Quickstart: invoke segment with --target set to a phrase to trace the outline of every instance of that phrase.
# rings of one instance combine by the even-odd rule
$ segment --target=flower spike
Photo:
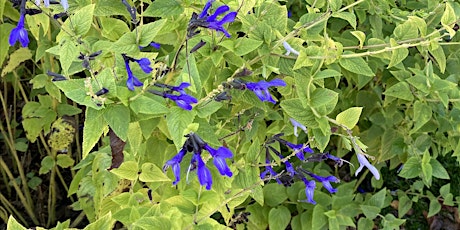
[[[263,81],[263,80],[256,83],[252,82],[249,82],[245,83],[247,89],[248,89],[254,92],[258,97],[261,101],[267,101],[276,104],[275,100],[272,98],[268,89],[269,87],[282,86],[286,86],[286,84],[283,80],[279,79],[275,79],[269,82]]]
[[[380,175],[378,171],[375,166],[372,165],[363,154],[358,153],[357,156],[358,160],[360,164],[359,168],[355,171],[355,176],[357,176],[361,170],[366,166],[378,181],[380,179]]]

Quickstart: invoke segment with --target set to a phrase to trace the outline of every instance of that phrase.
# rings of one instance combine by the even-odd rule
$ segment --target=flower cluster
[[[22,0],[21,2],[20,9],[20,17],[17,26],[11,30],[9,38],[9,42],[10,46],[14,46],[17,41],[19,41],[20,42],[22,47],[27,47],[29,43],[29,40],[27,31],[25,28],[25,24],[24,19],[25,21],[26,10],[25,6],[26,0]]]
[[[329,157],[330,154],[315,154],[307,145],[301,144],[294,144],[280,138],[284,134],[276,134],[265,144],[266,152],[266,164],[265,166],[266,170],[260,174],[260,179],[265,179],[268,173],[270,174],[270,178],[274,178],[279,184],[283,184],[288,187],[294,179],[299,179],[304,182],[306,187],[305,189],[307,200],[302,200],[316,205],[316,203],[313,198],[315,187],[316,189],[316,181],[321,182],[326,189],[331,193],[335,193],[337,190],[331,186],[331,182],[338,183],[339,179],[332,175],[323,177],[313,173],[300,167],[295,168],[290,161],[289,163],[288,157],[285,157],[277,150],[268,144],[270,144],[276,141],[294,150],[297,158],[303,161],[305,160],[303,153],[309,153],[313,156],[306,160],[313,159],[325,160],[330,158],[335,161],[340,158],[332,156]],[[287,173],[283,176],[290,178],[288,179],[281,180],[283,175],[278,174],[272,167],[270,163],[270,151],[271,151],[280,158],[281,162],[285,165]],[[311,178],[311,180],[307,180],[307,176]]]
[[[176,185],[180,180],[180,165],[184,157],[187,152],[193,152],[193,154],[190,165],[189,169],[196,169],[199,181],[202,186],[206,186],[206,190],[210,190],[212,186],[212,177],[210,171],[202,159],[201,156],[203,149],[209,152],[213,159],[213,163],[218,170],[221,175],[231,177],[233,174],[227,164],[225,159],[233,157],[233,153],[227,148],[222,146],[217,149],[212,148],[205,142],[196,134],[192,132],[191,134],[186,135],[187,139],[178,154],[171,159],[166,162],[163,168],[163,171],[166,171],[170,166],[175,176],[175,180],[172,185]]]
[[[227,5],[223,5],[217,8],[213,14],[209,15],[208,12],[214,0],[208,0],[204,7],[202,12],[198,15],[194,13],[188,25],[187,34],[189,38],[199,33],[199,31],[197,31],[198,27],[208,28],[216,31],[224,33],[226,37],[230,37],[230,35],[223,26],[225,23],[229,23],[234,21],[238,12],[230,12],[221,18],[221,20],[217,20],[218,16],[226,12],[230,9]]]
[[[126,54],[122,54],[125,63],[126,69],[128,76],[127,83],[126,83],[129,90],[133,91],[134,87],[138,87],[143,86],[143,83],[136,77],[134,75],[129,65],[130,62],[134,62],[138,63],[141,68],[145,73],[149,73],[153,70],[150,66],[150,60],[147,58],[136,59],[128,56]]]
[[[183,109],[187,110],[191,110],[192,108],[192,103],[197,103],[198,101],[197,99],[192,96],[188,95],[185,91],[185,88],[189,87],[190,83],[186,82],[182,82],[179,86],[173,86],[165,84],[158,83],[154,83],[154,87],[155,86],[168,90],[162,91],[152,90],[148,90],[150,93],[167,98],[174,101],[177,105]],[[179,95],[175,95],[174,92],[179,93]]]

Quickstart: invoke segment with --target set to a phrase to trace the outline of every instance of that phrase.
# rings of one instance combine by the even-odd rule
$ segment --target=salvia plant
[[[130,229],[460,229],[460,40],[457,34],[460,15],[460,3],[456,1],[418,0],[395,1],[351,0],[199,0],[194,1],[160,0],[0,0],[0,62],[1,66],[0,161],[0,216],[7,229],[45,228]]]

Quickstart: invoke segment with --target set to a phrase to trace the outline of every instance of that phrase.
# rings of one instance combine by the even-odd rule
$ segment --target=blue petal
[[[168,167],[172,167],[172,169],[176,179],[173,183],[173,185],[176,185],[180,180],[180,164],[183,158],[186,153],[186,151],[185,149],[181,149],[177,155],[176,155],[171,159],[166,162],[163,168],[163,172],[164,170],[165,172]]]
[[[219,7],[218,7],[214,13],[210,16],[208,17],[206,21],[209,22],[215,22],[218,15],[222,14],[230,9],[229,8],[227,5],[223,5]]]
[[[155,48],[156,49],[160,49],[161,48],[161,44],[153,42],[152,41],[149,45]]]
[[[153,69],[150,66],[151,63],[149,59],[147,58],[143,58],[136,60],[136,61],[144,72],[146,73],[150,73]]]
[[[216,167],[222,176],[223,175],[228,175],[226,176],[230,177],[233,175],[226,162],[225,159],[233,157],[233,153],[227,148],[223,147],[219,147],[217,150],[211,147],[207,144],[205,144],[204,148],[209,152],[213,158],[213,162]]]
[[[143,83],[139,81],[139,79],[134,76],[131,70],[129,65],[129,61],[125,61],[126,69],[128,76],[127,83],[126,83],[129,90],[133,91],[134,89],[134,87],[139,87],[143,85]]]
[[[273,80],[269,82],[268,81],[269,86],[286,86],[286,84],[283,80],[279,79],[275,79]]]
[[[19,39],[19,43],[20,41],[22,47],[27,47],[29,43],[29,40],[27,31],[24,27],[25,14],[21,14],[18,22],[17,27],[13,28],[11,32],[10,33],[9,42],[10,46],[14,46],[14,45]]]
[[[231,12],[229,13],[222,18],[218,23],[221,25],[222,25],[226,23],[230,23],[234,21],[237,15],[237,12]]]
[[[202,18],[206,17],[207,15],[207,13],[209,9],[214,1],[215,0],[208,0],[199,16],[197,17],[201,19]]]
[[[314,196],[314,191],[316,187],[316,182],[313,180],[309,181],[305,178],[302,178],[303,181],[306,187],[305,190],[306,195],[307,199],[306,201],[312,204],[316,204],[316,203],[313,198]]]
[[[200,155],[198,154],[194,154],[192,161],[196,161],[197,163],[198,168],[197,171],[199,181],[202,186],[206,186],[205,188],[208,190],[210,190],[212,185],[212,177],[210,171],[202,160]]]
[[[358,152],[357,157],[360,164],[359,168],[356,170],[355,175],[355,176],[362,170],[364,166],[367,167],[377,180],[381,179],[380,178],[380,175],[377,169],[371,164],[369,162],[363,154],[359,154]]]
[[[61,4],[65,11],[67,11],[69,7],[68,2],[67,0],[61,0]]]

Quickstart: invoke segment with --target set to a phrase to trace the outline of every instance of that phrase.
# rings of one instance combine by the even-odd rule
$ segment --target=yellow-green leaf
[[[362,111],[362,107],[352,107],[340,113],[336,116],[336,121],[340,124],[345,126],[349,129],[352,129],[358,122]]]

